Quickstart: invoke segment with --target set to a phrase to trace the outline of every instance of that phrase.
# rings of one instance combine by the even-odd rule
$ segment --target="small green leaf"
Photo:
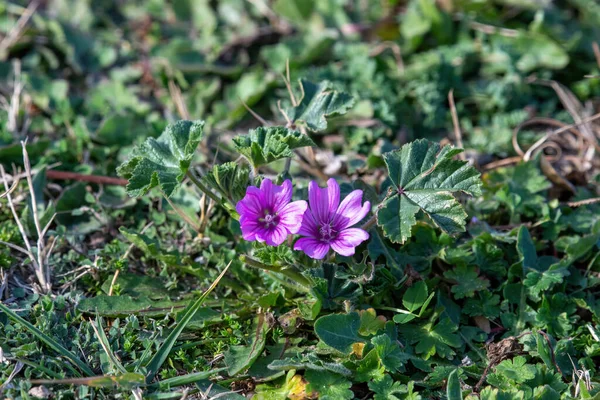
[[[448,376],[447,391],[447,400],[462,400],[462,393],[459,379],[458,374],[458,369],[454,369]]]
[[[330,82],[324,81],[319,84],[315,84],[306,80],[301,80],[300,84],[303,90],[304,95],[298,106],[285,110],[288,116],[294,123],[303,122],[311,131],[321,131],[327,129],[327,117],[345,114],[354,104],[353,97],[345,93],[334,90]]]
[[[522,226],[519,229],[517,239],[517,250],[522,259],[523,265],[524,270],[531,269],[536,269],[538,260],[534,243],[526,227]]]
[[[380,330],[384,329],[386,322],[386,318],[382,316],[377,316],[375,309],[371,308],[364,310],[359,310],[358,312],[361,318],[361,322],[359,332],[360,335],[367,336],[375,334]]]
[[[447,233],[455,233],[464,231],[466,213],[453,194],[461,192],[474,196],[480,194],[481,181],[479,172],[465,161],[456,160],[452,158],[463,151],[450,146],[443,147],[424,138],[405,145],[399,150],[385,153],[384,157],[393,186],[393,191],[383,203],[377,215],[378,225],[382,227],[385,235],[393,242],[404,243],[411,235],[411,229],[416,223],[416,214],[420,210],[427,214],[435,224]]]
[[[422,281],[418,281],[408,288],[403,297],[402,302],[404,306],[408,311],[413,312],[423,305],[427,299],[428,295],[428,289],[426,284]]]
[[[318,398],[322,400],[346,400],[353,399],[354,395],[350,388],[352,386],[352,382],[348,380],[343,376],[326,371],[322,371],[306,370],[305,377],[308,382],[307,389],[307,393],[317,392],[319,394]]]
[[[348,354],[352,353],[352,344],[365,341],[357,335],[360,328],[361,319],[358,313],[353,312],[348,314],[332,314],[321,317],[315,322],[314,329],[316,334],[323,343],[343,353]]]
[[[381,363],[385,368],[387,372],[397,372],[400,368],[408,359],[402,351],[396,341],[392,341],[389,335],[385,334],[373,337],[371,341],[379,358]]]
[[[415,348],[416,354],[423,354],[423,359],[427,360],[432,356],[437,354],[441,357],[446,358],[451,358],[456,353],[451,349],[461,346],[462,342],[461,338],[456,332],[459,328],[449,318],[445,318],[436,325],[432,327],[432,323],[426,323],[418,326],[410,325],[403,325],[399,326],[399,330],[406,339],[412,344],[416,344]]]
[[[171,196],[179,186],[186,174],[190,165],[196,149],[203,135],[204,121],[191,121],[181,120],[167,126],[158,139],[149,138],[134,150],[133,157],[121,165],[117,170],[118,174],[129,181],[127,188],[128,194],[133,197],[139,197],[146,194],[153,188],[158,186],[167,197]]]
[[[254,332],[251,345],[247,346],[233,346],[224,354],[225,364],[227,365],[228,373],[231,377],[250,367],[259,356],[263,352],[270,327],[265,318],[265,314],[261,314],[255,318]]]
[[[407,386],[398,382],[394,382],[390,375],[385,374],[382,379],[378,380],[373,380],[368,383],[368,388],[375,393],[373,400],[399,400],[405,398],[403,395],[407,393]]]
[[[470,266],[462,265],[444,273],[445,277],[456,282],[456,283],[452,288],[452,293],[454,293],[457,300],[465,297],[473,297],[476,292],[486,289],[489,285],[489,281],[479,277],[475,266]]]
[[[284,127],[260,127],[251,131],[246,135],[241,135],[233,138],[234,145],[237,151],[248,159],[255,168],[264,165],[268,164],[277,160],[293,156],[293,149],[310,146],[316,146],[310,137],[299,132],[288,129]]]
[[[510,360],[505,360],[496,366],[496,370],[495,373],[503,375],[510,379],[520,383],[524,382],[535,377],[535,366],[527,364],[526,358],[522,356],[517,356]]]

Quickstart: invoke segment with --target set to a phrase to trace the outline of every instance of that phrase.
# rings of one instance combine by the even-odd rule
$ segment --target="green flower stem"
[[[282,267],[270,265],[265,264],[249,256],[241,255],[240,260],[247,265],[255,268],[262,269],[283,274],[284,275],[291,280],[303,286],[304,287],[309,288],[312,286],[310,281],[298,271],[291,267]]]
[[[192,182],[203,192],[210,198],[214,201],[219,204],[221,203],[221,199],[217,196],[197,178],[194,175],[190,170],[187,170],[187,175]]]

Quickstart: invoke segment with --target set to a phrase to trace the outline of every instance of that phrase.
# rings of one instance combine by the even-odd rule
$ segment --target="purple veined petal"
[[[293,192],[292,186],[292,182],[288,179],[283,182],[280,190],[275,194],[273,206],[273,212],[280,212],[280,209],[284,207],[291,201]],[[280,189],[275,184],[274,186]]]
[[[248,190],[246,196],[236,204],[236,210],[240,215],[247,214],[256,215],[257,217],[263,213],[263,207],[261,203],[260,198],[256,193]]]
[[[355,247],[359,245],[364,241],[365,241],[369,238],[369,234],[365,231],[361,229],[357,228],[349,228],[344,230],[339,233],[335,240],[331,241],[330,245],[335,252],[343,256],[351,256],[355,254]]]
[[[301,250],[310,257],[314,259],[322,259],[326,256],[329,249],[329,244],[318,240],[313,238],[301,238],[296,241],[294,246],[294,250]]]
[[[292,234],[296,234],[300,229],[302,225],[303,221],[303,216],[307,209],[308,205],[306,201],[300,200],[302,201],[296,201],[288,204],[279,211],[279,224],[283,226]]]
[[[342,230],[355,224],[364,218],[368,213],[370,209],[370,202],[366,201],[361,207],[362,196],[363,194],[362,190],[354,190],[340,204],[333,220],[333,224],[337,230]]]
[[[307,209],[303,216],[301,228],[297,233],[302,236],[317,237],[319,230],[319,226],[315,220],[311,210]]]
[[[262,203],[263,208],[265,207],[272,208],[275,201],[276,188],[270,179],[264,179],[261,183],[260,187],[260,191],[262,195],[263,205]]]
[[[261,235],[267,245],[272,246],[279,246],[284,242],[287,237],[288,233],[286,228],[280,224],[279,224],[269,229],[264,229]]]
[[[340,188],[336,180],[331,177],[327,182],[328,204],[328,212],[330,217],[334,215],[337,210],[340,203]]]
[[[244,215],[240,219],[240,225],[242,232],[242,237],[245,239],[243,240],[252,241],[256,240],[256,235],[258,231],[264,228],[258,224],[258,219],[250,219]]]
[[[309,196],[309,202],[311,211],[317,223],[323,223],[329,219],[328,200],[328,193],[327,189],[323,189],[319,187],[316,181],[311,181],[308,188]]]
[[[316,182],[312,181],[309,185],[309,200],[311,209],[314,217],[317,223],[326,223],[330,221],[338,207],[340,199],[340,189],[338,183],[331,177],[327,182],[327,188],[320,188]]]

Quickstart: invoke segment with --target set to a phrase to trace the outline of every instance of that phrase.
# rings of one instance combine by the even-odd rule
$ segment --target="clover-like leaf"
[[[461,346],[462,342],[460,337],[456,332],[459,328],[449,318],[445,318],[434,326],[431,322],[416,326],[412,325],[400,325],[399,330],[406,339],[412,344],[416,343],[415,349],[417,354],[423,354],[422,359],[427,360],[432,356],[437,354],[441,357],[446,358],[452,358],[455,354],[451,347],[457,348]]]
[[[334,90],[330,82],[326,81],[316,84],[306,80],[301,80],[300,83],[302,87],[304,95],[299,104],[295,107],[290,108],[286,110],[288,117],[295,123],[300,122],[305,124],[307,128],[313,131],[319,131],[327,129],[327,117],[345,114],[354,104],[354,98],[348,94]]]
[[[462,265],[444,273],[445,277],[456,282],[452,289],[456,299],[460,299],[466,297],[474,297],[475,292],[483,290],[488,287],[490,282],[480,277],[475,267]]]
[[[234,145],[237,151],[243,155],[251,162],[254,167],[258,167],[288,157],[293,157],[293,149],[316,145],[308,136],[296,131],[283,127],[260,127],[251,131],[246,135],[241,135],[233,138]]]
[[[403,395],[407,393],[407,386],[398,381],[394,382],[390,375],[385,374],[382,379],[378,380],[373,380],[368,383],[368,388],[375,393],[374,400],[399,400],[405,398]]]
[[[158,139],[149,138],[141,145],[134,149],[132,157],[116,169],[118,174],[129,181],[127,187],[128,194],[133,197],[139,197],[146,194],[157,185],[167,197],[171,196],[180,185],[187,172],[197,147],[203,135],[204,121],[191,121],[181,120],[167,126]]]
[[[464,232],[466,213],[454,194],[460,192],[475,196],[480,194],[481,181],[479,172],[464,161],[452,159],[464,150],[450,146],[441,147],[439,144],[423,139],[404,145],[401,149],[383,154],[394,190],[382,204],[377,215],[378,225],[382,227],[384,233],[392,242],[403,243],[411,236],[411,227],[416,224],[416,215],[420,210],[429,216],[434,223],[447,233]]]
[[[344,376],[326,371],[322,371],[306,370],[305,377],[308,382],[307,389],[307,393],[318,393],[318,398],[326,400],[342,400],[354,398],[354,394],[350,389],[353,383],[344,377]]]

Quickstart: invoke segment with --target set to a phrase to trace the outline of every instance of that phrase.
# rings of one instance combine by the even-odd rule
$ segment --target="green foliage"
[[[596,202],[600,172],[593,156],[597,120],[563,128],[591,116],[600,96],[600,73],[593,46],[600,33],[600,8],[595,0],[543,1],[288,1],[198,0],[135,2],[59,0],[35,8],[35,2],[15,1],[1,5],[0,77],[5,101],[0,109],[0,162],[9,176],[0,179],[0,377],[2,398],[27,399],[46,387],[52,398],[244,399],[371,398],[378,400],[460,399],[480,400],[597,398],[600,304],[597,298],[600,267],[600,204]],[[278,248],[243,240],[234,205],[263,179],[294,181],[294,200],[306,199],[310,180],[322,186],[330,176],[341,185],[342,198],[357,188],[373,206],[364,226],[370,235],[351,258],[330,254],[321,262],[293,249],[294,234]],[[33,266],[34,259],[49,269],[52,293],[42,293]],[[19,142],[25,139],[32,169],[32,202]],[[514,162],[536,142],[543,144],[527,161]],[[24,236],[7,201],[9,193],[23,228]],[[219,287],[203,298],[201,293],[220,277]],[[34,11],[17,36],[10,34]],[[39,239],[34,210],[44,231]],[[144,196],[161,191],[167,199]]]
[[[168,126],[158,139],[148,138],[146,142],[135,149],[131,158],[117,169],[118,174],[128,180],[127,191],[130,196],[139,197],[148,193],[152,188],[157,187],[169,198],[179,186],[187,172],[196,149],[202,138],[204,125],[204,121],[179,121]]]
[[[416,354],[422,354],[424,359],[426,360],[435,355],[445,358],[452,358],[456,354],[453,348],[458,348],[462,343],[460,336],[456,333],[458,326],[452,322],[449,318],[445,318],[435,325],[431,322],[417,325],[402,325],[399,329],[401,334],[412,344],[416,344],[415,348]]]
[[[318,85],[306,80],[301,80],[300,83],[302,90],[303,96],[298,105],[287,110],[286,113],[292,122],[296,124],[301,123],[305,124],[307,128],[313,131],[321,131],[327,129],[327,117],[330,117],[344,114],[354,105],[354,101],[353,97],[345,93],[334,90],[330,82],[324,81]]]
[[[211,188],[222,195],[225,199],[229,199],[235,203],[243,198],[247,187],[249,183],[249,169],[239,165],[238,163],[232,162],[225,163],[213,166],[202,178],[207,187]]]
[[[236,150],[247,158],[250,163],[256,168],[265,165],[283,158],[292,157],[294,149],[309,146],[315,146],[315,144],[307,135],[282,127],[260,127],[249,131],[248,135],[236,136],[233,140]]]
[[[353,391],[349,390],[352,385],[351,381],[341,375],[337,375],[330,372],[319,372],[312,370],[308,370],[305,375],[305,379],[308,381],[307,392],[310,393],[317,392],[319,399],[323,399],[334,400],[338,399],[343,400],[348,400],[354,398]]]
[[[378,222],[387,237],[394,242],[403,243],[411,236],[411,229],[416,223],[416,214],[421,210],[438,226],[447,233],[454,233],[464,231],[466,214],[461,205],[454,197],[454,193],[462,192],[471,195],[480,195],[480,184],[479,173],[464,161],[455,160],[452,158],[463,151],[447,146],[443,147],[427,140],[419,140],[403,146],[400,150],[384,154],[384,158],[394,190],[382,204],[377,216]]]
[[[255,326],[253,329],[254,334],[251,343],[245,346],[232,346],[224,355],[229,374],[233,376],[246,369],[252,366],[252,365],[261,354],[265,346],[267,335],[270,328],[267,321],[265,319],[265,315],[262,314],[256,317]]]
[[[352,345],[356,343],[360,343],[365,341],[358,334],[361,323],[361,319],[358,313],[353,312],[348,314],[332,314],[321,317],[315,322],[315,333],[323,343],[343,353],[349,354],[352,350]]]

